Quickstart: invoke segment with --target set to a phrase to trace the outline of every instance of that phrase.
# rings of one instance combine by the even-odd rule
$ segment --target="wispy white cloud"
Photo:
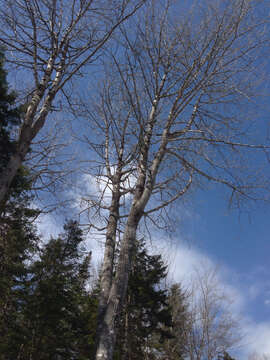
[[[102,199],[102,203],[105,205],[109,205],[111,200],[112,194],[112,184],[107,177],[102,175],[96,176],[89,174],[83,174],[80,178],[76,184],[75,193],[74,190],[70,191],[70,195],[72,194],[76,201],[75,201],[74,205],[79,208],[81,208],[83,203],[81,202],[82,198],[95,199]],[[135,176],[131,174],[130,176],[126,177],[125,181],[121,185],[123,189],[131,189],[135,186],[136,180]],[[129,199],[131,195],[129,192],[126,196],[124,196],[125,200]],[[113,175],[114,171],[115,170],[111,169]]]
[[[43,240],[43,241],[47,242],[51,237],[56,237],[63,232],[63,223],[57,221],[57,218],[53,214],[49,213],[50,214],[41,214],[38,218],[36,222],[37,229]],[[86,234],[85,238],[85,242],[83,246],[85,252],[92,251],[92,262],[95,267],[99,265],[102,260],[104,246],[103,244],[104,236],[100,235],[93,236],[93,234]]]
[[[43,240],[48,241],[51,237],[55,237],[60,233],[63,231],[63,224],[58,222],[56,217],[51,213],[43,214],[41,212],[41,214],[36,221],[37,229],[38,229],[38,233],[42,236]]]
[[[223,264],[218,264],[216,260],[199,250],[194,246],[189,246],[183,242],[177,242],[162,238],[164,239],[158,241],[160,246],[155,246],[155,251],[159,251],[167,258],[169,265],[169,276],[173,282],[181,282],[184,286],[188,286],[194,274],[194,271],[211,271],[216,272],[216,278],[218,282],[218,287],[223,290],[224,294],[232,301],[230,309],[234,318],[239,320],[244,337],[242,345],[237,353],[237,357],[241,360],[247,359],[248,355],[254,352],[259,354],[270,353],[270,322],[259,322],[248,314],[248,308],[251,302],[256,300],[263,295],[267,297],[264,302],[266,306],[270,306],[270,300],[263,282],[258,278],[258,284],[254,280],[252,275],[253,283],[244,285],[240,283],[242,279],[240,275],[234,273],[233,269],[229,269]]]
[[[257,352],[259,354],[270,354],[270,322],[264,322],[256,323],[254,320],[246,319],[246,323],[244,329],[246,333],[246,345],[243,349],[243,354],[247,357],[249,353]]]

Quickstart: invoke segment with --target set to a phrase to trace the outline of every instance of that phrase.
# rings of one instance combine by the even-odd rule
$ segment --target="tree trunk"
[[[112,360],[116,336],[115,321],[120,312],[122,302],[126,295],[129,273],[131,265],[132,251],[136,238],[136,232],[138,224],[143,212],[136,212],[133,206],[128,219],[123,239],[115,278],[113,279],[104,317],[100,325],[98,336],[99,340],[96,355],[96,360]]]
[[[102,324],[105,314],[109,296],[112,283],[114,260],[117,227],[119,216],[119,206],[120,196],[119,183],[117,189],[113,189],[112,198],[110,209],[110,213],[107,228],[104,257],[101,273],[100,286],[100,290],[98,312],[98,325],[97,334],[102,333]],[[97,339],[96,343],[98,344],[99,339],[97,335]]]
[[[22,163],[22,160],[20,156],[16,153],[10,159],[6,167],[4,172],[0,174],[0,199],[1,209],[4,204],[7,196],[8,191],[10,187],[11,183],[15,176],[18,170]]]
[[[13,155],[11,156],[7,165],[0,173],[0,213],[6,202],[8,198],[9,189],[11,184],[23,162],[27,153],[28,153],[32,141],[43,127],[45,123],[46,118],[48,114],[57,91],[56,91],[59,80],[60,82],[60,77],[58,74],[57,83],[55,79],[55,85],[53,89],[48,93],[44,102],[39,112],[38,116],[36,120],[33,125],[34,117],[34,112],[40,102],[41,98],[41,93],[34,95],[26,113],[23,125],[22,126],[18,142],[17,148]]]
[[[0,173],[0,214],[1,214],[4,207],[5,203],[8,199],[9,189],[13,180],[15,177],[19,168],[20,168],[24,159],[24,158],[28,151],[30,146],[30,141],[26,140],[18,146],[18,148],[15,153],[11,156],[5,168]],[[27,134],[26,138],[31,137],[31,129],[29,128],[30,129],[26,129]]]

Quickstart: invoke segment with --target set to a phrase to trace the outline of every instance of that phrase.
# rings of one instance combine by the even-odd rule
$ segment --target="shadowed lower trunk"
[[[8,200],[10,187],[20,167],[22,166],[23,160],[27,152],[29,147],[25,146],[24,146],[22,151],[16,151],[10,158],[7,165],[6,166],[2,171],[2,173],[0,170],[0,214],[1,214],[5,206],[6,201]]]
[[[11,183],[15,176],[22,163],[22,161],[21,157],[17,154],[14,154],[10,159],[5,169],[6,170],[1,173],[0,174],[0,209],[5,206],[4,205],[5,201],[7,200],[7,196]]]

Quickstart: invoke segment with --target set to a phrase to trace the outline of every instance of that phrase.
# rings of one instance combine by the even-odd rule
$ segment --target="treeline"
[[[9,195],[1,209],[0,238],[0,360],[25,360],[36,359],[43,360],[76,359],[81,360],[94,359],[95,354],[98,311],[98,297],[100,290],[100,279],[90,275],[91,261],[91,252],[81,251],[84,238],[83,233],[76,221],[71,220],[66,222],[63,232],[45,243],[38,233],[34,223],[41,211],[31,208],[31,174],[23,165],[11,185]],[[205,335],[206,322],[201,322],[195,315],[191,305],[192,297],[177,284],[166,286],[167,268],[161,256],[149,254],[145,242],[137,240],[132,250],[132,263],[126,298],[116,324],[117,334],[113,360],[132,360],[141,359],[178,360],[190,358],[204,359],[207,352],[213,351],[208,359],[231,359],[226,351],[233,343],[225,343],[227,334],[219,339],[215,336],[208,342],[212,324],[218,332],[217,319],[211,324],[210,314],[213,309],[209,308],[208,327],[208,340]],[[1,155],[0,160],[2,167],[8,162],[15,146],[12,134],[18,125],[24,109],[16,106],[16,96],[8,90],[2,54],[0,72],[0,96],[1,122],[0,133]],[[115,262],[117,263],[119,255],[116,249]],[[197,316],[201,319],[203,314],[198,310]],[[210,306],[210,300],[205,305]]]
[[[1,222],[1,280],[0,360],[27,359],[93,359],[95,351],[95,339],[97,322],[99,279],[90,278],[91,252],[86,254],[79,249],[84,239],[77,222],[69,221],[64,227],[64,232],[56,238],[51,238],[45,245],[37,235],[35,228],[31,223],[32,213],[21,219],[20,214],[6,215],[6,224]],[[179,360],[193,357],[197,352],[201,352],[200,360],[206,353],[212,351],[211,359],[230,359],[224,349],[231,344],[223,343],[227,337],[205,339],[206,321],[201,323],[194,319],[194,314],[190,309],[188,296],[177,283],[166,289],[163,282],[167,275],[167,268],[159,255],[149,255],[144,243],[137,242],[133,257],[133,264],[128,286],[127,295],[122,312],[118,317],[116,326],[118,333],[114,354],[114,360],[159,359]],[[207,332],[219,330],[210,328],[214,323],[207,328]],[[203,315],[198,311],[198,318]],[[207,321],[212,321],[209,314]],[[193,342],[196,335],[198,342]]]

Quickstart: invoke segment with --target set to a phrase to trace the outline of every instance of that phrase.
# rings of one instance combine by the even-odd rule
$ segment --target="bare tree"
[[[159,344],[156,359],[168,360],[166,359],[174,360],[182,358],[193,360],[200,360],[205,359],[210,360],[228,358],[224,356],[242,345],[242,341],[244,337],[241,330],[241,323],[236,314],[233,314],[232,307],[234,300],[219,281],[216,269],[211,269],[206,264],[202,263],[199,269],[195,269],[191,276],[190,281],[183,291],[183,285],[175,284],[171,287],[170,294],[170,303],[172,311],[172,321],[173,325],[171,331],[173,338],[165,340],[163,344]]]
[[[159,226],[160,216],[172,204],[179,199],[195,184],[201,184],[204,180],[224,184],[231,192],[231,201],[239,204],[242,199],[254,199],[264,196],[268,188],[268,183],[256,162],[250,162],[251,154],[256,158],[268,151],[267,143],[258,143],[249,131],[247,108],[256,90],[256,80],[260,51],[265,45],[267,20],[256,14],[256,3],[245,0],[213,1],[204,7],[195,6],[188,15],[186,8],[183,16],[173,16],[172,13],[180,14],[181,10],[175,5],[160,6],[157,1],[150,4],[145,17],[134,20],[131,35],[129,28],[122,27],[122,46],[118,55],[110,54],[111,62],[99,102],[91,108],[89,116],[96,129],[95,139],[92,135],[85,139],[97,155],[98,179],[103,183],[101,197],[89,199],[87,209],[104,218],[104,224],[95,228],[106,233],[105,252],[101,280],[97,359],[111,359],[116,335],[114,324],[126,292],[132,249],[141,219],[148,219]],[[114,253],[116,240],[120,242],[120,252],[118,264],[114,274]],[[111,195],[111,199],[104,201],[108,191]]]
[[[270,354],[260,354],[256,352],[254,352],[248,356],[248,360],[269,360],[270,358]]]
[[[18,169],[21,165],[29,149],[31,143],[43,127],[57,94],[64,89],[65,84],[76,74],[80,75],[83,67],[95,63],[104,46],[118,27],[140,8],[144,1],[117,1],[75,0],[68,1],[62,0],[9,0],[1,2],[0,21],[0,43],[5,49],[8,62],[22,73],[21,82],[30,82],[31,89],[24,88],[24,98],[26,102],[24,115],[17,140],[17,147],[5,169],[1,169],[0,178],[0,203],[4,201],[7,196],[9,187]]]
[[[190,360],[198,360],[205,359],[210,360],[217,359],[225,353],[229,352],[240,345],[243,337],[240,330],[240,321],[235,318],[230,309],[233,299],[230,299],[228,294],[224,292],[218,283],[215,271],[211,270],[205,271],[196,271],[196,275],[192,281],[192,289],[188,300],[189,306],[189,313],[185,335],[186,351],[187,355]]]

